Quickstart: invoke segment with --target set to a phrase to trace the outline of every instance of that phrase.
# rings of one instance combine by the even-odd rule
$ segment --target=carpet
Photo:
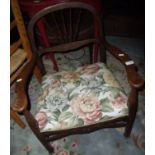
[[[53,155],[114,155],[133,155],[131,154],[140,155],[145,155],[145,94],[144,90],[139,93],[139,103],[138,110],[136,118],[130,138],[126,138],[123,136],[124,128],[110,129],[104,129],[100,130],[87,134],[70,136],[56,141],[52,144],[54,147],[54,151]],[[25,129],[21,129],[13,120],[10,120],[10,155],[50,155],[47,151],[33,134],[28,125]],[[140,39],[126,38],[111,36],[107,37],[109,42],[114,44],[121,48],[122,50],[126,51],[135,62],[138,67],[138,72],[144,79],[145,75],[145,70],[144,47],[144,41]],[[84,48],[84,49],[76,53],[60,54],[56,54],[56,58],[59,63],[60,70],[74,70],[78,66],[84,65],[89,63],[89,55],[88,48]],[[107,54],[108,59],[108,66],[116,77],[119,82],[126,92],[128,94],[130,89],[127,83],[126,74],[123,66],[115,59],[109,54]],[[34,106],[35,108],[36,100],[37,96],[39,96],[41,92],[40,85],[33,75],[29,87],[29,92],[30,98],[32,105],[32,112],[35,113]],[[44,62],[47,68],[47,72],[53,73],[54,71],[50,71],[52,65],[50,61],[44,58]],[[11,101],[14,97],[14,87],[12,87],[10,91]],[[26,122],[24,116],[20,115],[24,122]]]

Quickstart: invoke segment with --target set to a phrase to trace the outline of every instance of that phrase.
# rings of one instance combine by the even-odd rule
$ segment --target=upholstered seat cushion
[[[78,127],[114,119],[119,117],[128,115],[127,98],[123,90],[118,83],[114,78],[112,74],[106,66],[105,64],[101,63],[96,63],[94,64],[78,68],[75,72],[69,72],[64,71],[60,72],[50,75],[46,75],[43,80],[42,85],[42,96],[39,97],[38,102],[38,112],[35,117],[38,122],[41,132],[59,130]]]

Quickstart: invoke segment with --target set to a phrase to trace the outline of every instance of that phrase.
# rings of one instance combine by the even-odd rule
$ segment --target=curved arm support
[[[126,70],[127,74],[128,81],[132,88],[133,87],[137,89],[142,89],[144,86],[144,81],[141,76],[137,73],[135,64],[134,63],[128,55],[120,49],[108,43],[104,37],[103,42],[103,44],[106,49],[117,59],[124,65]]]
[[[17,94],[16,100],[11,106],[14,111],[20,112],[24,111],[25,108],[26,110],[28,103],[28,98],[27,87],[29,79],[30,76],[32,75],[36,60],[36,56],[37,55],[33,54],[32,58],[24,67],[22,71],[18,77],[17,77],[15,90]]]

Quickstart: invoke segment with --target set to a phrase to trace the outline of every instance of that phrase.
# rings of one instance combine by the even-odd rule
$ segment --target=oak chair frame
[[[26,60],[21,63],[19,67],[10,75],[10,84],[11,86],[16,82],[17,78],[20,74],[24,68],[25,62],[26,61],[28,62],[31,61],[32,57],[32,51],[30,43],[28,37],[27,32],[25,27],[24,22],[20,8],[17,0],[12,0],[11,3],[12,10],[14,17],[10,24],[10,32],[17,28],[17,33],[18,31],[19,36],[18,40],[11,43],[10,48],[10,56],[12,56],[16,51],[16,50],[22,46],[22,48],[26,54]],[[10,111],[10,117],[14,119],[14,120],[21,128],[25,128],[26,126],[24,122],[23,122],[19,116],[17,111],[14,111],[12,106],[11,104]],[[40,68],[38,64],[34,66],[34,71],[33,71],[38,80],[41,81],[41,78],[43,73]]]
[[[104,128],[108,128],[125,127],[124,135],[129,138],[132,128],[136,115],[138,104],[138,91],[142,89],[144,85],[144,80],[138,75],[135,64],[126,65],[126,62],[130,62],[131,60],[127,54],[118,48],[108,43],[105,38],[103,34],[102,28],[102,24],[99,16],[95,9],[89,5],[79,2],[72,2],[70,3],[64,3],[58,4],[54,6],[50,6],[38,12],[32,19],[29,24],[28,31],[33,51],[34,52],[32,58],[18,77],[21,81],[16,84],[16,90],[18,95],[16,102],[12,107],[14,111],[23,113],[30,127],[36,136],[49,152],[53,152],[54,151],[51,145],[50,146],[50,142],[70,135],[77,134],[81,134],[88,133]],[[105,49],[109,51],[112,55],[122,63],[125,67],[129,84],[130,84],[131,90],[128,97],[128,104],[129,112],[128,116],[126,116],[112,120],[104,122],[77,128],[67,129],[59,131],[55,131],[45,132],[41,133],[39,129],[38,124],[34,117],[31,113],[27,108],[30,103],[28,98],[27,87],[29,82],[29,78],[32,74],[35,64],[38,60],[38,55],[41,57],[44,53],[53,52],[60,52],[76,49],[82,46],[87,45],[94,42],[98,44],[101,48],[100,53],[101,61],[106,63],[106,54]],[[75,40],[70,43],[65,43],[61,45],[53,46],[53,47],[38,51],[35,44],[34,31],[34,27],[35,23],[39,20],[39,18],[48,13],[66,8],[79,8],[88,10],[95,18],[98,24],[99,36],[95,38],[92,38],[79,41],[75,41]],[[123,56],[119,56],[121,53]]]

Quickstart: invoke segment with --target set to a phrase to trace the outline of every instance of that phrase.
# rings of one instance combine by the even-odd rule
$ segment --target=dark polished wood
[[[18,78],[22,79],[22,82],[17,83],[16,87],[17,95],[18,93],[17,99],[15,103],[12,107],[14,111],[19,112],[23,112],[28,123],[30,127],[36,136],[41,142],[49,152],[53,152],[53,149],[49,142],[71,135],[76,134],[83,134],[92,132],[100,129],[107,128],[125,127],[125,132],[124,134],[127,138],[130,134],[136,115],[138,104],[138,91],[144,86],[144,82],[142,78],[137,74],[135,64],[130,65],[126,66],[126,62],[131,60],[127,54],[126,54],[118,48],[113,46],[106,41],[103,35],[102,30],[102,26],[101,21],[95,9],[88,5],[78,2],[74,2],[70,3],[65,3],[45,8],[36,14],[32,19],[29,26],[29,33],[33,49],[37,55],[33,55],[32,59],[25,66],[23,70]],[[59,45],[53,46],[54,49],[59,49],[64,48],[64,50],[68,50],[76,48],[80,48],[82,46],[86,45],[91,41],[97,40],[100,47],[101,48],[100,53],[101,57],[101,61],[106,62],[106,56],[105,49],[106,49],[125,66],[127,73],[128,80],[131,87],[131,91],[129,95],[128,100],[129,115],[127,116],[108,121],[91,125],[69,129],[56,131],[46,132],[41,133],[39,129],[38,124],[34,117],[28,109],[29,102],[28,97],[27,88],[29,80],[27,79],[32,75],[35,64],[37,61],[39,62],[38,56],[42,54],[37,54],[37,49],[36,42],[34,36],[34,26],[36,22],[43,16],[49,13],[65,9],[69,9],[69,13],[74,8],[78,8],[83,9],[89,11],[92,15],[98,22],[98,28],[100,31],[100,36],[97,38],[85,38],[85,40],[89,40],[88,42],[82,43],[83,40],[76,40],[81,42],[76,44],[75,37],[72,41],[72,37],[69,37],[64,43]],[[45,52],[49,52],[52,51],[52,47],[50,50],[45,47]],[[65,32],[66,31],[66,27],[63,22]],[[120,57],[119,54],[124,54],[123,57]],[[69,33],[72,33],[72,28],[71,28]],[[80,19],[81,15],[78,15]],[[68,20],[72,22],[72,19]],[[63,36],[63,39],[67,38]],[[71,24],[68,26],[72,27]]]
[[[51,52],[64,52],[74,50],[84,46],[88,45],[92,43],[99,43],[99,40],[97,39],[86,39],[88,40],[83,40],[72,42],[59,45],[53,47],[40,50],[37,51],[41,54],[43,54]]]
[[[40,55],[44,53],[55,52],[63,52],[77,49],[92,43],[96,43],[96,39],[99,45],[100,43],[100,38],[102,38],[102,24],[100,20],[100,17],[94,8],[87,4],[78,2],[69,2],[67,3],[62,3],[51,6],[49,6],[41,10],[34,15],[30,21],[28,26],[28,30],[29,38],[30,38],[33,51],[34,51]],[[44,22],[47,27],[47,30],[49,26],[55,27],[54,35],[55,34],[57,34],[58,41],[49,48],[42,46],[40,50],[39,46],[37,44],[37,40],[35,36],[37,35],[35,31],[36,31],[35,27],[38,22],[38,21],[43,20],[44,18]],[[81,37],[80,33],[83,31],[87,30],[90,26],[90,24],[87,29],[86,26],[83,30],[83,25],[82,14],[86,12],[91,20],[91,24],[93,25],[94,20],[95,20],[99,35],[97,37],[92,34],[94,33],[91,33],[92,35],[89,34]],[[104,59],[100,60],[103,61]]]
[[[117,59],[124,65],[127,73],[127,76],[129,84],[136,89],[142,89],[144,86],[144,79],[143,81],[142,77],[140,77],[136,70],[136,68],[135,63],[131,65],[128,65],[124,64],[128,61],[131,61],[131,59],[127,54],[117,47],[114,46],[107,42],[106,39],[103,39],[103,44],[106,49]],[[123,54],[125,56],[119,56],[119,54]]]
[[[131,132],[132,128],[136,115],[138,107],[138,90],[132,87],[131,90],[131,91],[128,98],[129,115],[127,124],[126,126],[124,135],[127,137],[129,137]]]

